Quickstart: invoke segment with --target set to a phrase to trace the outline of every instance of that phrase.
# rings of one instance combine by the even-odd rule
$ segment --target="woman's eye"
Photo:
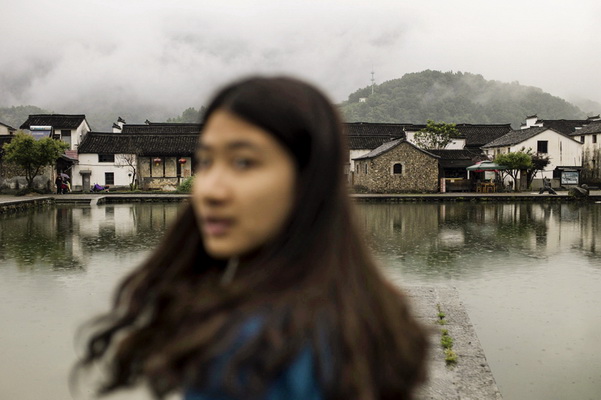
[[[240,169],[243,170],[248,169],[255,165],[255,163],[253,160],[246,158],[236,158],[233,160],[233,164],[236,169]]]
[[[198,159],[197,165],[197,169],[205,169],[211,165],[211,161],[209,158],[205,157],[202,157]]]

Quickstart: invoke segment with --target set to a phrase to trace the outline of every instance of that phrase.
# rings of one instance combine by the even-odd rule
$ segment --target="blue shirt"
[[[312,348],[308,345],[303,347],[293,362],[277,375],[273,382],[267,385],[267,389],[262,399],[267,400],[322,400],[323,396],[317,377]],[[184,395],[184,400],[241,400],[228,395],[220,385],[223,380],[226,366],[233,354],[238,349],[256,333],[260,327],[261,321],[257,318],[252,318],[242,326],[241,334],[234,342],[232,350],[225,353],[217,359],[211,369],[209,380],[209,387],[201,389],[188,389]]]

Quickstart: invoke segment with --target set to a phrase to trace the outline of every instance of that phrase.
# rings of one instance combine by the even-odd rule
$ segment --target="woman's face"
[[[246,121],[227,111],[217,110],[210,116],[200,137],[197,158],[198,162],[192,192],[192,205],[199,225],[206,250],[213,258],[224,259],[236,256],[242,256],[257,249],[279,233],[290,213],[294,198],[296,175],[296,168],[293,158],[283,146],[268,132]]]

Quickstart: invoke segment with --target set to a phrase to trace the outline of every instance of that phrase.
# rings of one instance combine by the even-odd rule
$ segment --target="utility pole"
[[[371,71],[372,79],[371,77],[372,86],[371,84],[372,88],[372,93],[371,93],[373,96],[374,92],[375,84],[375,80],[374,76],[375,72],[373,70],[373,66],[372,68],[372,73]]]

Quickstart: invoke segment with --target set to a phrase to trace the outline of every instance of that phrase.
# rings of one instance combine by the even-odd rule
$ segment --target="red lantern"
[[[187,161],[185,158],[181,158],[177,161],[181,164],[185,164]]]
[[[162,159],[158,157],[157,157],[153,159],[153,161],[156,167],[157,166],[162,162]]]

